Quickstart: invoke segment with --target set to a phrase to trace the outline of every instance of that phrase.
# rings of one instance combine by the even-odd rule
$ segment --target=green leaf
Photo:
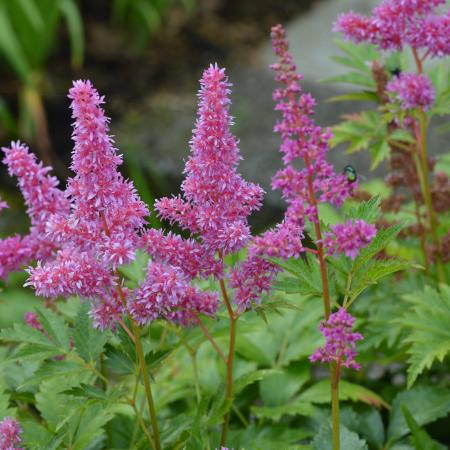
[[[373,196],[370,200],[359,203],[358,208],[352,208],[347,215],[348,218],[354,220],[359,219],[363,220],[368,223],[375,223],[380,213],[380,206],[381,200],[379,196]]]
[[[148,370],[154,370],[160,366],[167,357],[171,354],[171,350],[153,350],[151,351],[145,355],[145,360]]]
[[[339,384],[339,399],[342,400],[360,401],[379,408],[383,406],[388,409],[389,405],[379,395],[368,389],[362,386],[351,383],[344,380],[341,380]],[[331,397],[330,386],[328,380],[322,380],[301,393],[300,398],[305,402],[316,403],[320,404],[325,403],[331,403]]]
[[[397,128],[391,133],[390,133],[388,137],[391,142],[391,140],[395,141],[398,141],[410,143],[415,143],[415,139],[408,130],[401,128]]]
[[[393,273],[409,269],[412,266],[410,262],[398,260],[394,258],[381,260],[373,259],[361,266],[356,274],[353,278],[351,288],[349,293],[350,301],[356,298],[368,287],[377,283],[377,281]]]
[[[236,340],[236,352],[243,357],[250,361],[254,361],[259,364],[266,365],[272,365],[272,361],[265,351],[256,343],[244,334],[238,334]]]
[[[353,92],[332,97],[327,100],[327,102],[331,102],[352,101],[372,101],[377,102],[378,98],[377,94],[373,91],[361,91],[357,92]]]
[[[294,280],[291,278],[282,278],[275,283],[275,288],[290,293],[299,293],[303,295],[320,296],[322,295],[320,269],[315,259],[291,258],[289,260],[283,261],[276,259],[271,259],[271,261],[294,276]]]
[[[58,6],[66,21],[69,33],[70,39],[72,58],[72,63],[73,67],[78,68],[82,66],[84,54],[84,37],[83,22],[80,13],[76,4],[73,0],[58,0]]]
[[[373,89],[375,88],[375,83],[371,77],[371,76],[367,75],[357,72],[347,72],[349,73],[342,74],[335,76],[324,78],[319,80],[319,82],[324,83],[340,83],[353,84],[358,86],[367,87]]]
[[[389,157],[390,153],[390,145],[386,139],[382,139],[373,143],[370,148],[370,152],[372,159],[370,170],[376,169],[379,165],[379,164]]]
[[[450,329],[448,325],[448,319],[450,316],[450,287],[444,284],[440,284],[440,292],[429,286],[425,286],[424,290],[420,292],[415,292],[402,296],[411,307],[409,311],[402,317],[399,318],[394,322],[404,327],[407,331],[407,336],[404,341],[410,345],[408,352],[409,356],[408,363],[408,387],[410,388],[416,380],[419,375],[426,369],[431,367],[434,361],[443,361],[450,351]]]
[[[348,430],[345,426],[341,425],[340,428],[340,448],[344,450],[368,450],[367,442],[361,439],[357,434]],[[331,428],[329,424],[324,424],[320,429],[318,433],[312,442],[312,450],[329,450],[333,448],[332,441],[332,432]]]
[[[0,5],[0,51],[8,63],[24,84],[33,84],[31,73],[31,69],[15,32],[11,25],[10,19],[8,16],[4,3]]]
[[[247,386],[257,381],[262,380],[265,376],[273,374],[279,372],[274,369],[263,369],[261,370],[252,371],[241,376],[237,378],[234,382],[233,386],[233,390],[234,394],[237,394]]]
[[[34,344],[38,345],[52,349],[58,348],[53,341],[52,341],[46,336],[41,332],[25,324],[15,323],[12,329],[7,329],[1,330],[0,335],[0,340],[4,342],[13,342]]]
[[[409,428],[402,411],[402,407],[406,406],[419,426],[427,424],[447,415],[450,411],[450,390],[433,386],[421,386],[399,393],[393,401],[388,429],[388,439],[395,440],[400,438],[409,432]]]
[[[103,390],[88,384],[82,383],[78,386],[72,387],[72,388],[62,392],[62,394],[70,395],[76,397],[82,397],[92,399],[102,400],[106,400],[107,396]]]
[[[73,336],[74,345],[77,352],[86,362],[96,361],[96,360],[102,352],[108,338],[108,332],[102,332],[94,328],[89,313],[90,307],[88,302],[83,302],[80,306],[77,316],[74,323]]]
[[[315,410],[311,403],[307,403],[302,400],[293,400],[295,401],[278,406],[254,406],[250,409],[254,415],[259,418],[266,418],[278,422],[281,417],[285,415],[290,416],[311,416],[314,414]]]
[[[39,317],[39,321],[42,326],[44,330],[53,342],[59,347],[67,351],[71,350],[70,349],[70,340],[69,329],[62,316],[56,314],[48,308],[38,307],[37,312]]]
[[[15,361],[38,361],[46,359],[60,355],[61,351],[57,348],[49,347],[45,345],[33,344],[26,344],[19,347],[18,350],[13,353],[6,359],[10,362]]]
[[[87,370],[85,366],[71,361],[61,360],[63,361],[52,361],[46,363],[35,372],[35,374],[28,379],[19,388],[30,385],[39,384],[44,381],[50,380],[56,378],[61,378],[63,379],[69,376],[76,375],[81,375],[86,374]]]
[[[21,9],[24,15],[35,31],[39,33],[44,27],[44,22],[40,10],[36,6],[34,0],[17,0],[18,5]]]
[[[411,442],[416,450],[444,450],[447,448],[431,438],[426,432],[426,431],[421,429],[411,414],[406,406],[402,406],[402,411],[412,435],[411,438]]]

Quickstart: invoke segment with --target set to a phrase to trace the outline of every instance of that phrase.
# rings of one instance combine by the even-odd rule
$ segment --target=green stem
[[[436,263],[438,280],[443,284],[445,281],[445,272],[442,264],[440,240],[438,234],[438,226],[436,214],[433,206],[429,180],[429,173],[427,157],[427,144],[426,140],[427,134],[427,121],[424,111],[419,111],[419,130],[416,129],[416,133],[418,153],[417,157],[415,158],[421,186],[422,193],[427,211],[432,241],[437,250]]]
[[[330,365],[331,379],[331,389],[332,411],[332,446],[333,450],[340,450],[340,433],[339,410],[339,368],[335,362]]]
[[[222,294],[230,319],[230,328],[229,347],[228,356],[226,360],[226,400],[232,403],[233,397],[233,364],[235,351],[236,331],[236,323],[238,317],[233,310],[225,287],[224,281],[221,278],[220,283]],[[230,409],[225,415],[222,430],[220,446],[225,447],[229,426],[230,416]]]
[[[136,347],[136,352],[139,360],[140,370],[142,374],[145,391],[151,420],[154,439],[155,446],[155,450],[161,450],[159,431],[157,421],[156,410],[154,404],[147,370],[145,362],[145,358],[142,346],[139,330],[136,324],[132,321],[131,321],[133,332],[135,339]]]

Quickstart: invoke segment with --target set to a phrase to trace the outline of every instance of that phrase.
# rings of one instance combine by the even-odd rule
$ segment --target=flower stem
[[[229,352],[226,361],[226,400],[231,403],[233,399],[233,364],[235,351],[236,333],[236,323],[238,317],[233,310],[227,293],[223,279],[220,279],[220,286],[225,304],[229,315],[230,321]],[[230,415],[230,409],[225,415],[222,430],[220,445],[225,447],[229,427]]]
[[[145,391],[150,415],[152,426],[154,440],[155,446],[155,450],[161,450],[159,431],[157,422],[156,411],[153,400],[149,379],[147,370],[145,362],[145,357],[143,352],[141,340],[139,330],[137,326],[133,320],[132,323],[132,327],[136,345],[136,352],[138,357],[140,368],[142,374]]]
[[[437,274],[439,282],[444,283],[445,281],[445,272],[442,264],[440,242],[438,234],[438,227],[436,214],[433,206],[429,180],[429,173],[427,157],[427,145],[426,141],[427,129],[427,121],[424,111],[419,111],[419,129],[415,126],[415,130],[417,145],[417,157],[415,158],[420,181],[421,189],[427,211],[430,230],[433,244],[437,250],[436,261]]]
[[[339,409],[339,368],[335,362],[330,365],[331,379],[331,389],[332,411],[332,446],[333,450],[340,450],[340,432]]]

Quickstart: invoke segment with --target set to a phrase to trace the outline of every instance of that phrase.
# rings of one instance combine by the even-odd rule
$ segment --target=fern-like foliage
[[[395,321],[397,323],[408,329],[409,332],[404,341],[410,345],[408,352],[409,356],[408,365],[408,387],[412,386],[418,377],[425,369],[429,369],[435,360],[442,362],[446,356],[450,351],[450,331],[448,318],[450,317],[450,287],[446,285],[441,285],[439,291],[427,285],[423,291],[404,295],[404,299],[411,307],[409,311],[401,318]]]

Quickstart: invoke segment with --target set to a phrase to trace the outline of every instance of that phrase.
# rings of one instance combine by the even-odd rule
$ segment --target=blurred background
[[[73,79],[90,79],[106,100],[106,112],[112,119],[111,126],[117,145],[125,160],[124,174],[133,180],[143,199],[150,204],[159,196],[178,192],[195,117],[198,81],[204,68],[214,62],[225,68],[233,84],[232,113],[237,119],[233,131],[240,139],[243,160],[239,168],[246,178],[261,184],[268,194],[263,210],[254,216],[253,224],[258,231],[280,219],[283,206],[278,194],[270,191],[270,178],[282,163],[278,152],[279,138],[272,131],[276,118],[271,97],[274,84],[268,65],[274,60],[270,47],[270,27],[280,22],[286,26],[293,54],[300,70],[305,76],[303,87],[317,98],[317,121],[324,126],[336,124],[342,114],[366,108],[363,103],[326,103],[327,99],[348,89],[344,84],[319,84],[320,79],[342,73],[343,69],[330,59],[338,50],[333,41],[332,25],[338,13],[351,9],[369,13],[376,0],[0,0],[0,144],[7,145],[12,138],[24,140],[46,164],[51,164],[62,183],[70,174],[71,122],[67,92]],[[7,234],[26,229],[28,225],[21,197],[15,187],[16,181],[7,176],[5,168],[0,168],[0,195],[8,201],[11,208],[0,216],[0,233]],[[344,156],[341,150],[332,150],[330,156],[338,168],[350,163],[362,174],[368,176],[369,158],[365,152]]]

